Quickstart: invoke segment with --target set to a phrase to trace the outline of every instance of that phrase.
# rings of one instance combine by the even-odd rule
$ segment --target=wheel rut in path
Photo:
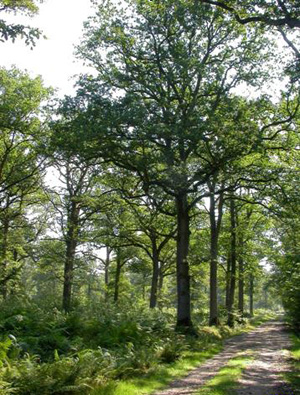
[[[251,332],[236,336],[226,341],[224,350],[220,353],[189,373],[186,377],[172,382],[167,389],[156,392],[152,395],[188,395],[193,394],[199,390],[206,382],[214,377],[223,366],[240,353],[247,350],[251,350],[254,354],[254,360],[246,369],[242,377],[239,381],[237,389],[235,393],[238,395],[294,395],[292,391],[279,375],[290,370],[287,361],[287,356],[282,350],[290,348],[290,341],[284,323],[277,321],[271,321],[260,326]]]

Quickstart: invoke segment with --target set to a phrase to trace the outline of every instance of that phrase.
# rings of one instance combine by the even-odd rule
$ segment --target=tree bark
[[[152,243],[152,268],[153,266],[152,275],[151,289],[150,298],[150,308],[155,308],[157,304],[158,281],[159,277],[159,255],[157,247],[156,238],[153,234],[153,236],[151,241]]]
[[[117,303],[119,298],[119,286],[121,274],[122,264],[121,256],[120,252],[120,248],[117,249],[116,262],[116,271],[115,275],[114,294],[114,302]]]
[[[176,269],[177,281],[177,329],[183,328],[187,329],[192,328],[191,313],[190,286],[189,264],[187,259],[189,247],[189,212],[187,198],[187,194],[182,194],[176,196],[177,220],[177,265]]]
[[[106,247],[106,251],[105,268],[104,278],[105,284],[105,301],[108,301],[109,294],[108,290],[109,282],[109,275],[110,257],[110,252],[111,252],[109,247]]]
[[[239,313],[243,318],[244,310],[244,256],[243,258],[244,250],[244,242],[242,229],[239,229],[238,236],[238,288],[238,307]]]
[[[164,279],[163,266],[162,262],[160,262],[159,269],[159,273],[158,288],[158,292],[160,296],[163,287]]]
[[[72,292],[74,269],[74,263],[78,238],[79,209],[78,204],[73,200],[70,205],[70,210],[68,214],[67,226],[66,245],[66,251],[64,271],[63,297],[63,310],[68,313],[71,309],[71,304]]]
[[[228,326],[233,327],[234,325],[234,300],[235,296],[236,276],[236,222],[235,203],[233,197],[230,201],[230,210],[231,232],[231,251],[230,255],[231,265],[231,271],[229,288],[228,303],[228,318],[227,322]]]
[[[211,193],[210,198],[210,259],[210,310],[209,325],[219,325],[218,310],[218,282],[217,278],[218,266],[218,242],[221,225],[223,209],[223,193],[220,194],[218,208],[218,216],[216,220],[216,217],[215,182],[211,183],[208,183],[209,188]]]
[[[238,308],[239,312],[243,318],[244,310],[244,264],[243,257],[241,256],[239,256],[238,263],[239,272],[238,289]]]
[[[229,253],[227,257],[226,277],[226,291],[225,302],[226,310],[229,311],[229,298],[230,288],[231,270],[231,253]]]
[[[218,310],[217,291],[218,293],[217,286],[217,268],[218,246],[218,236],[216,223],[215,212],[215,196],[212,194],[210,198],[210,310],[209,325],[218,325]]]
[[[253,317],[254,315],[254,305],[253,301],[254,287],[254,277],[252,273],[250,275],[249,295],[249,309],[250,317]]]
[[[162,308],[162,299],[161,301],[163,285],[164,281],[163,264],[162,262],[159,262],[158,280],[158,284],[157,299],[157,304],[159,308]]]

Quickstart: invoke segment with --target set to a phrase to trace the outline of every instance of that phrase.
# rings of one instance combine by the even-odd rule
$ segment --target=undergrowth
[[[300,393],[300,337],[293,333],[290,337],[291,337],[292,345],[290,352],[291,358],[292,371],[284,374],[284,376],[287,382],[289,382],[293,388],[295,395],[299,395]]]
[[[179,334],[174,331],[175,318],[173,313],[150,310],[141,305],[134,308],[126,306],[103,306],[92,312],[87,309],[65,314],[56,309],[46,312],[32,303],[6,303],[0,310],[0,325],[2,336],[0,340],[0,394],[16,394],[20,395],[31,394],[106,394],[123,395],[148,394],[155,389],[165,386],[176,377],[180,376],[221,350],[223,339],[244,330],[245,326],[238,325],[234,330],[224,326],[218,328],[201,326],[196,327],[198,337]]]

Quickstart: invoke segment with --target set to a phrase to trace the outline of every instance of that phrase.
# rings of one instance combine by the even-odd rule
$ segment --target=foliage
[[[9,24],[4,20],[0,19],[0,41],[5,41],[10,39],[14,42],[16,38],[21,38],[25,40],[26,45],[34,46],[36,39],[40,38],[42,33],[38,28],[33,28],[19,24]],[[0,0],[0,12],[13,13],[18,12],[27,14],[32,15],[38,12],[38,8],[37,3],[43,1],[41,0]]]
[[[32,243],[42,231],[42,223],[46,216],[34,209],[36,204],[42,205],[45,201],[42,189],[42,176],[44,168],[44,163],[39,154],[39,148],[46,135],[42,129],[42,122],[40,118],[42,102],[48,99],[50,95],[50,90],[44,87],[40,78],[32,78],[26,73],[14,68],[8,70],[0,67],[0,131],[1,135],[0,144],[0,210],[1,276],[1,291],[4,299],[7,295],[9,283],[16,278],[21,269],[25,259],[31,252]],[[31,226],[26,215],[31,208]]]
[[[96,69],[95,74],[80,76],[75,97],[66,97],[55,107],[41,108],[51,92],[43,86],[42,81],[16,69],[0,69],[0,327],[0,393],[33,394],[67,393],[132,394],[148,393],[165,385],[172,379],[218,351],[224,338],[251,328],[252,302],[255,308],[277,309],[282,301],[288,318],[295,328],[299,328],[300,293],[299,284],[299,134],[298,49],[287,36],[288,29],[297,28],[299,11],[291,2],[256,1],[202,2],[143,0],[122,2],[93,0],[95,14],[85,25],[84,39],[77,50],[79,56]],[[278,99],[264,93],[265,85],[274,82],[274,75],[281,72],[274,64],[274,44],[264,26],[276,26],[297,57],[295,64],[286,71],[291,77]],[[38,30],[1,21],[0,32],[3,40],[22,36],[28,45],[41,35]],[[230,389],[244,365],[240,359],[219,375],[205,390],[227,391],[224,377]],[[36,13],[38,1],[30,0],[0,0],[0,12]],[[257,97],[246,97],[236,88],[257,89]],[[58,175],[57,186],[47,186],[52,170]],[[212,306],[210,289],[214,289],[214,316],[207,326]],[[176,317],[178,323],[192,330],[180,332],[174,330]],[[232,319],[232,328],[224,324],[229,312]]]
[[[289,350],[291,359],[290,361],[292,364],[293,370],[284,374],[285,379],[290,383],[292,387],[295,394],[296,395],[300,394],[300,379],[299,375],[300,371],[300,339],[298,335],[298,334],[293,333],[289,336],[291,337],[292,345],[291,349]]]
[[[98,385],[112,378],[126,377],[145,372],[162,360],[169,363],[179,358],[184,346],[179,338],[173,331],[163,315],[146,313],[140,310],[120,313],[108,314],[104,309],[98,312],[101,316],[90,318],[77,314],[65,316],[56,311],[46,313],[31,305],[16,305],[11,301],[11,305],[1,310],[1,323],[3,332],[8,334],[15,339],[15,343],[8,339],[1,343],[1,358],[4,362],[1,374],[3,381],[12,383],[12,388],[18,388],[19,393],[54,393],[67,390],[73,393],[85,393],[91,385]],[[12,356],[12,348],[18,349],[18,355]],[[90,345],[91,349],[81,348]],[[28,351],[34,354],[29,355]]]
[[[174,332],[173,315],[140,307],[129,309],[126,305],[122,307],[98,307],[97,311],[87,311],[81,310],[65,315],[56,310],[50,312],[44,311],[31,303],[25,303],[20,300],[11,301],[1,306],[0,325],[5,338],[0,342],[1,358],[0,379],[5,387],[20,394],[35,393],[53,393],[67,392],[71,394],[82,393],[92,393],[93,388],[103,389],[112,385],[112,381],[119,380],[125,383],[145,375],[145,380],[143,385],[147,385],[147,376],[157,386],[162,385],[163,376],[170,381],[175,374],[185,371],[220,350],[222,339],[236,333],[241,329],[211,328],[198,326],[198,338],[181,335]]]

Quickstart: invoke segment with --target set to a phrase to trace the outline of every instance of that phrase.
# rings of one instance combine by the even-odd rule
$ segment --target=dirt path
[[[273,321],[262,325],[250,333],[243,334],[235,337],[227,341],[223,351],[199,367],[193,370],[189,375],[182,379],[172,382],[168,389],[156,393],[153,395],[189,395],[194,393],[210,379],[214,377],[220,369],[239,353],[243,351],[250,350],[254,353],[254,360],[245,371],[242,378],[239,382],[239,386],[236,393],[238,395],[293,395],[293,391],[280,379],[280,374],[288,370],[287,356],[281,351],[290,347],[290,342],[283,323]]]

